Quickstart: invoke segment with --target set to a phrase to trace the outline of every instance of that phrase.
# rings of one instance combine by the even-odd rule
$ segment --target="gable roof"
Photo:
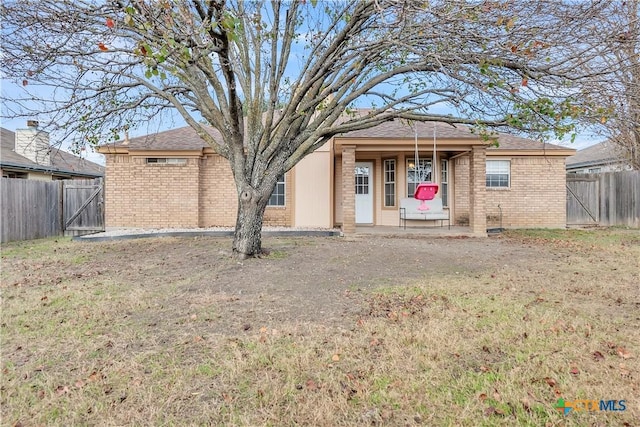
[[[15,132],[9,130],[4,128],[0,128],[0,166],[26,170],[38,171],[46,173],[78,176],[99,177],[104,175],[104,167],[98,164],[74,155],[55,147],[51,147],[49,154],[51,165],[41,165],[15,152]]]
[[[624,162],[623,156],[618,146],[609,141],[605,141],[583,149],[576,152],[576,154],[567,158],[566,162],[567,168],[574,168],[623,162]]]
[[[340,138],[371,139],[405,139],[414,141],[416,129],[420,139],[433,139],[433,130],[435,125],[437,139],[468,140],[479,140],[478,134],[472,132],[469,126],[457,124],[453,125],[442,122],[416,122],[410,126],[404,120],[392,120],[368,129],[358,130],[344,133],[336,136]],[[179,128],[163,131],[157,133],[106,144],[100,146],[100,152],[106,153],[111,152],[110,148],[126,148],[133,151],[164,151],[201,150],[208,146],[189,125]],[[574,149],[504,133],[497,133],[498,147],[490,146],[488,150],[531,150],[575,152]],[[205,130],[215,138],[221,140],[223,136],[215,128],[205,125]]]
[[[447,139],[470,139],[477,140],[479,137],[477,133],[473,133],[470,127],[465,125],[459,124],[454,125],[442,122],[414,122],[411,126],[401,120],[393,120],[381,124],[376,127],[345,133],[340,136],[346,138],[404,139],[414,139],[416,130],[419,138],[424,139],[433,138],[435,124],[436,140]],[[497,137],[498,141],[498,147],[492,146],[488,147],[488,150],[567,150],[567,148],[560,146],[513,135],[504,133],[498,133]]]
[[[188,126],[178,128],[164,131],[139,137],[136,137],[102,145],[99,147],[108,152],[110,147],[119,148],[127,148],[130,150],[151,150],[166,151],[199,150],[209,146],[199,136],[193,128]],[[214,128],[205,125],[205,130],[211,134],[214,138],[221,140],[223,136]]]

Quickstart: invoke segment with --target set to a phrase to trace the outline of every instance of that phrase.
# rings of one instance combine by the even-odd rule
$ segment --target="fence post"
[[[60,230],[60,235],[65,236],[64,221],[64,180],[60,180],[58,184],[58,218]]]

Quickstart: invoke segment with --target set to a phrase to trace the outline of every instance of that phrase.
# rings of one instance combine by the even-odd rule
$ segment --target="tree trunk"
[[[260,200],[255,193],[253,194],[246,191],[239,194],[237,219],[233,244],[233,252],[235,256],[241,259],[257,256],[261,254],[261,233],[265,209],[268,202],[268,197],[264,200]]]

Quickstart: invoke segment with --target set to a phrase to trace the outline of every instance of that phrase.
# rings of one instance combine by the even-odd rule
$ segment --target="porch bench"
[[[444,209],[443,207],[441,198],[436,198],[424,202],[429,209],[424,211],[418,210],[418,206],[423,202],[414,198],[403,198],[400,200],[399,223],[399,227],[406,229],[406,220],[440,220],[440,225],[442,228],[444,219],[448,222],[448,227],[450,230],[450,214],[449,209]]]

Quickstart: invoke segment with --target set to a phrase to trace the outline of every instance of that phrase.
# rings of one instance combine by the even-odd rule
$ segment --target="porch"
[[[405,229],[395,226],[363,226],[357,225],[355,229],[355,235],[365,236],[370,235],[393,237],[478,237],[487,236],[484,234],[474,233],[470,227],[466,226],[458,226],[452,225],[450,229],[448,227],[432,226],[408,227]]]
[[[334,184],[335,200],[334,225],[340,225],[345,234],[368,232],[388,234],[398,222],[401,203],[404,198],[412,198],[417,185],[422,182],[436,182],[440,188],[437,196],[449,213],[452,224],[465,223],[469,227],[452,227],[451,232],[439,229],[430,221],[423,226],[414,224],[405,234],[452,235],[486,235],[485,174],[487,143],[479,138],[440,139],[437,151],[431,139],[397,138],[361,139],[359,140],[335,138]],[[416,143],[419,152],[416,156]],[[392,232],[398,235],[400,230]]]

